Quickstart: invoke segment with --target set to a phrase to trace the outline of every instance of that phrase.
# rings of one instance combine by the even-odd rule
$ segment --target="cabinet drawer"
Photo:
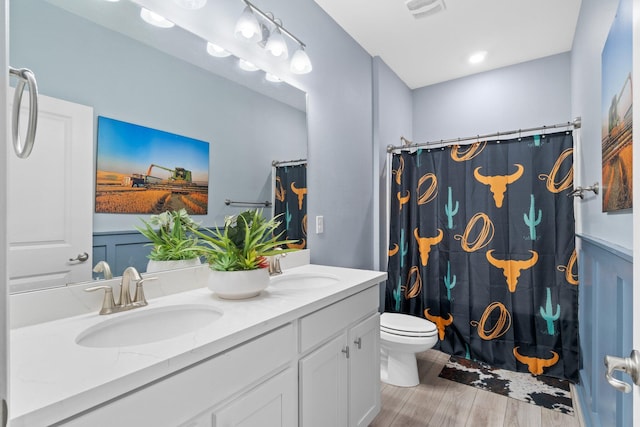
[[[292,360],[294,348],[292,344],[294,337],[292,324],[289,324],[168,377],[80,416],[72,419],[64,426],[87,426],[98,427],[151,425],[156,426],[176,426],[208,408],[257,382],[262,381],[269,374]]]
[[[377,311],[379,304],[379,291],[378,286],[374,286],[354,295],[308,315],[304,317],[300,320],[300,329],[299,352],[303,353],[326,340],[351,324],[363,318],[373,312]]]

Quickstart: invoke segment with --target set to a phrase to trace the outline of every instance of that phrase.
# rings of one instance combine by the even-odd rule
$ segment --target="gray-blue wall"
[[[574,115],[582,116],[583,124],[581,135],[577,181],[579,185],[587,186],[597,182],[602,184],[601,163],[601,78],[601,54],[618,6],[619,0],[583,0],[572,51],[572,110]],[[601,239],[628,249],[633,248],[633,226],[631,210],[609,213],[602,213],[602,192],[599,197],[587,198],[577,205],[576,215],[579,219],[577,229],[578,233]]]
[[[372,177],[373,152],[372,147],[372,57],[349,36],[312,0],[273,0],[268,2],[268,9],[276,11],[288,28],[308,45],[307,51],[315,66],[312,72],[300,78],[300,87],[308,93],[309,164],[308,171],[308,186],[309,244],[312,262],[316,263],[359,268],[372,268],[373,250],[373,219],[374,203]],[[314,234],[315,215],[324,215],[324,234]]]
[[[499,132],[571,121],[572,117],[571,105],[570,54],[564,53],[437,84],[414,90],[413,105],[413,137],[415,142],[421,142]]]
[[[407,86],[380,57],[373,57],[373,64],[373,164],[372,179],[375,210],[373,220],[373,245],[375,249],[373,256],[373,268],[385,271],[387,267],[387,241],[388,237],[387,224],[388,220],[387,205],[387,181],[389,177],[389,171],[387,167],[387,146],[398,144],[400,135],[411,140],[412,120],[412,92]],[[380,311],[384,311],[385,288],[386,282],[380,286]]]

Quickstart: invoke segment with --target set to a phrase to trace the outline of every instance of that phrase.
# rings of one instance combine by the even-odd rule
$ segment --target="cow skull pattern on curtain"
[[[573,189],[573,140],[571,131],[496,141],[481,141],[465,146],[452,146],[401,152],[393,155],[392,166],[390,243],[385,310],[427,318],[437,326],[440,349],[445,352],[485,362],[500,368],[546,375],[577,381],[579,365],[578,322],[578,291],[573,198],[566,195]]]

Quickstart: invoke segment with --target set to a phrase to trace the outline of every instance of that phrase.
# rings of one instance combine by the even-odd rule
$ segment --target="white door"
[[[0,149],[0,179],[2,187],[0,191],[0,222],[2,226],[0,230],[0,314],[0,363],[0,427],[4,427],[7,421],[8,381],[8,356],[9,352],[8,341],[8,308],[8,285],[7,230],[7,211],[6,207],[7,193],[7,151]],[[0,142],[4,148],[9,145],[9,136],[7,114],[8,61],[8,1],[0,0],[0,68],[2,72],[0,80],[0,129],[4,130],[0,135]]]
[[[8,196],[9,286],[10,292],[21,292],[36,289],[64,286],[68,283],[91,280],[93,189],[93,109],[89,107],[45,96],[40,95],[38,121],[34,150],[27,160],[8,155]],[[27,117],[26,109],[22,114]]]

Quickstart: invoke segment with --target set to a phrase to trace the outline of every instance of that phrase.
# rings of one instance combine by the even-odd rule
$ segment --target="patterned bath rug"
[[[469,360],[460,357],[452,356],[440,373],[440,377],[519,400],[570,415],[574,414],[570,389],[570,383],[567,381],[541,375],[535,376],[529,374],[493,368],[486,364]]]

